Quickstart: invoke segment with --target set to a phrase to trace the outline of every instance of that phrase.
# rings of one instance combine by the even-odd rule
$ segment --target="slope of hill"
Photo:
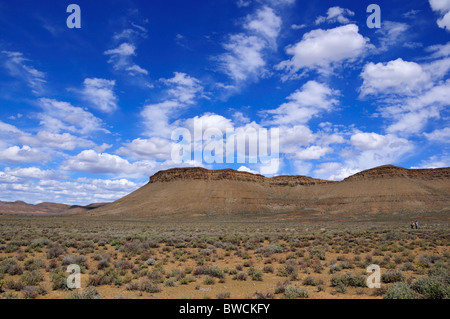
[[[0,214],[28,215],[53,215],[83,213],[90,210],[104,206],[107,203],[96,203],[85,206],[75,205],[70,206],[65,204],[45,202],[34,205],[21,201],[10,202],[6,202],[0,201]]]
[[[22,201],[8,202],[0,202],[0,214],[33,214],[40,215],[53,214],[57,214],[62,212],[66,210],[70,207],[69,205],[54,203],[48,203],[46,202],[34,205],[26,203]]]
[[[233,214],[241,215],[245,214],[272,215],[284,216],[288,218],[308,215],[329,216],[337,214],[346,214],[405,213],[442,212],[450,209],[450,168],[428,169],[406,169],[390,165],[386,165],[360,172],[339,182],[321,180],[303,176],[281,176],[270,178],[245,172],[240,172],[229,169],[212,171],[202,168],[176,168],[158,172],[150,178],[149,183],[132,193],[114,202],[88,212],[88,216],[111,215],[147,217],[170,216],[195,216]]]

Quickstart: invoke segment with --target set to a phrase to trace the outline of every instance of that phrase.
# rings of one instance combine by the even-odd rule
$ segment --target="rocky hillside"
[[[46,203],[46,202],[34,205],[26,203],[22,201],[8,202],[0,202],[0,214],[29,214],[38,215],[57,214],[62,212],[66,210],[70,207],[69,205],[54,203]]]
[[[328,183],[336,183],[333,181],[327,181],[299,175],[295,176],[288,175],[278,176],[272,178],[268,178],[262,175],[228,169],[216,170],[210,170],[199,167],[195,167],[191,168],[174,168],[157,172],[157,173],[150,177],[150,183],[168,182],[184,180],[193,180],[216,181],[222,180],[248,182],[255,182],[263,184],[292,186],[297,185],[308,185]]]
[[[325,217],[335,215],[351,215],[396,214],[438,212],[450,211],[450,168],[432,169],[406,169],[390,165],[386,165],[363,171],[338,182],[322,180],[304,176],[281,176],[270,178],[259,175],[227,169],[221,170],[209,170],[202,168],[177,168],[161,171],[152,176],[149,183],[136,191],[114,202],[88,212],[88,216],[109,215],[151,217],[179,217],[221,215],[241,215],[268,216],[290,218],[315,215]]]
[[[450,168],[423,169],[406,169],[401,167],[397,167],[392,165],[384,165],[371,169],[362,171],[351,176],[345,179],[345,181],[360,180],[371,179],[404,177],[411,178],[415,178],[423,180],[450,180]]]

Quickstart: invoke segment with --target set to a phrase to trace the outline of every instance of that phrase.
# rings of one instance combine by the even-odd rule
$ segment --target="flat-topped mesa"
[[[369,179],[390,178],[401,177],[416,178],[424,180],[446,179],[450,178],[450,168],[422,169],[408,169],[391,165],[385,165],[362,171],[344,179],[344,181],[365,180]]]
[[[204,168],[198,167],[188,167],[186,168],[174,168],[166,170],[159,171],[150,177],[150,183],[161,182],[169,182],[177,180],[225,180],[244,181],[263,182],[267,178],[261,175],[238,171],[231,169],[209,170]]]
[[[209,181],[226,180],[250,182],[267,183],[270,185],[287,186],[320,184],[325,183],[335,183],[332,181],[321,180],[305,176],[295,176],[287,175],[268,178],[262,175],[230,169],[210,170],[199,167],[190,167],[188,168],[174,168],[157,172],[152,177],[151,175],[149,183],[162,182],[169,182],[179,180],[204,180]]]

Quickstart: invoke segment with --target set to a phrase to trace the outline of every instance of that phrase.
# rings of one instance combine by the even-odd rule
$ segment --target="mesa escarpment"
[[[199,167],[194,167],[190,168],[176,168],[160,171],[151,176],[149,183],[170,182],[184,180],[193,180],[216,181],[227,180],[231,181],[252,182],[261,183],[261,184],[294,186],[297,185],[308,185],[330,183],[337,183],[334,181],[328,181],[300,175],[285,175],[268,178],[262,175],[230,169],[210,170]]]
[[[377,167],[362,171],[344,179],[344,181],[362,180],[367,179],[390,178],[401,178],[405,177],[410,178],[415,178],[423,180],[449,180],[450,176],[450,168],[421,169],[407,169],[399,167],[392,165],[384,165]]]
[[[197,167],[191,168],[175,168],[158,172],[151,177],[149,183],[132,193],[114,202],[88,212],[88,216],[111,215],[168,218],[172,217],[183,218],[194,216],[227,215],[276,216],[286,216],[302,218],[306,216],[326,216],[339,215],[364,216],[374,214],[393,214],[441,212],[450,210],[450,168],[434,169],[406,169],[389,165],[385,165],[358,173],[339,182],[322,180],[304,176],[280,176],[269,178],[261,175],[227,169],[219,170],[209,170]]]
[[[254,174],[247,172],[237,171],[232,169],[210,170],[204,168],[198,167],[188,167],[186,168],[174,168],[160,171],[156,173],[150,177],[150,183],[165,182],[169,182],[179,180],[201,180],[210,181],[229,180],[251,182],[263,182],[265,178],[264,175]]]

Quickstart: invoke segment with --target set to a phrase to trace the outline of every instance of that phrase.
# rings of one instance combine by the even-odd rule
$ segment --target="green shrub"
[[[290,285],[285,288],[284,293],[285,297],[289,299],[309,298],[309,294],[307,290],[305,288],[293,286],[294,285]]]
[[[161,289],[158,284],[157,284],[146,278],[145,278],[139,282],[139,290],[142,291],[150,293],[156,293],[161,291]]]
[[[390,283],[401,282],[405,280],[405,278],[402,272],[398,270],[388,270],[388,271],[382,274],[381,277],[381,281],[384,283]]]
[[[233,278],[234,280],[238,280],[245,281],[247,280],[247,274],[244,272],[240,272],[236,274]]]
[[[88,286],[88,287],[81,291],[81,293],[76,290],[73,292],[72,293],[70,299],[101,299],[101,297],[97,290],[93,287],[92,286]]]
[[[168,279],[164,282],[164,286],[169,287],[175,287],[176,285],[177,284],[175,279],[174,278],[170,278]]]
[[[415,299],[415,295],[413,290],[405,283],[401,282],[397,282],[390,286],[389,288],[385,294],[383,299]]]
[[[311,258],[317,257],[318,258],[321,260],[325,260],[325,251],[321,249],[317,248],[312,248],[309,252]]]
[[[263,272],[266,273],[273,273],[274,271],[274,270],[273,266],[269,265],[265,265],[263,268]]]
[[[67,278],[65,273],[61,271],[59,272],[55,272],[51,274],[52,288],[54,290],[63,290],[67,289]]]
[[[331,285],[334,287],[341,286],[362,287],[366,287],[366,279],[364,276],[360,276],[354,275],[350,273],[345,273],[347,274],[341,275],[336,274],[331,277]]]
[[[303,285],[310,286],[317,286],[319,284],[317,280],[313,277],[311,276],[306,277],[303,281]]]
[[[21,276],[21,280],[24,286],[37,286],[43,279],[43,278],[42,274],[38,271],[34,270],[34,271],[22,273],[24,274]]]
[[[432,277],[422,277],[413,282],[412,289],[423,296],[424,298],[429,299],[446,299],[450,297],[450,290],[448,286],[447,286],[436,278]]]
[[[24,286],[21,280],[14,281],[13,279],[9,279],[9,280],[5,282],[5,284],[6,288],[11,290],[20,291],[24,288]]]
[[[40,288],[36,286],[27,286],[23,288],[22,291],[21,291],[25,299],[34,299],[38,296]]]
[[[14,275],[20,275],[23,273],[23,269],[18,263],[15,259],[8,259],[0,263],[0,274],[8,274],[13,276]]]
[[[251,277],[253,281],[262,281],[263,279],[263,273],[260,271],[253,268],[249,268],[251,269],[248,269],[247,274]]]
[[[208,276],[204,279],[204,284],[209,285],[213,285],[215,284],[215,280],[214,277]]]
[[[230,292],[225,292],[217,294],[217,299],[225,299],[230,298],[231,294]]]
[[[65,250],[61,246],[57,245],[52,245],[52,246],[48,248],[47,253],[47,258],[50,259],[58,257],[63,254],[64,254]]]

